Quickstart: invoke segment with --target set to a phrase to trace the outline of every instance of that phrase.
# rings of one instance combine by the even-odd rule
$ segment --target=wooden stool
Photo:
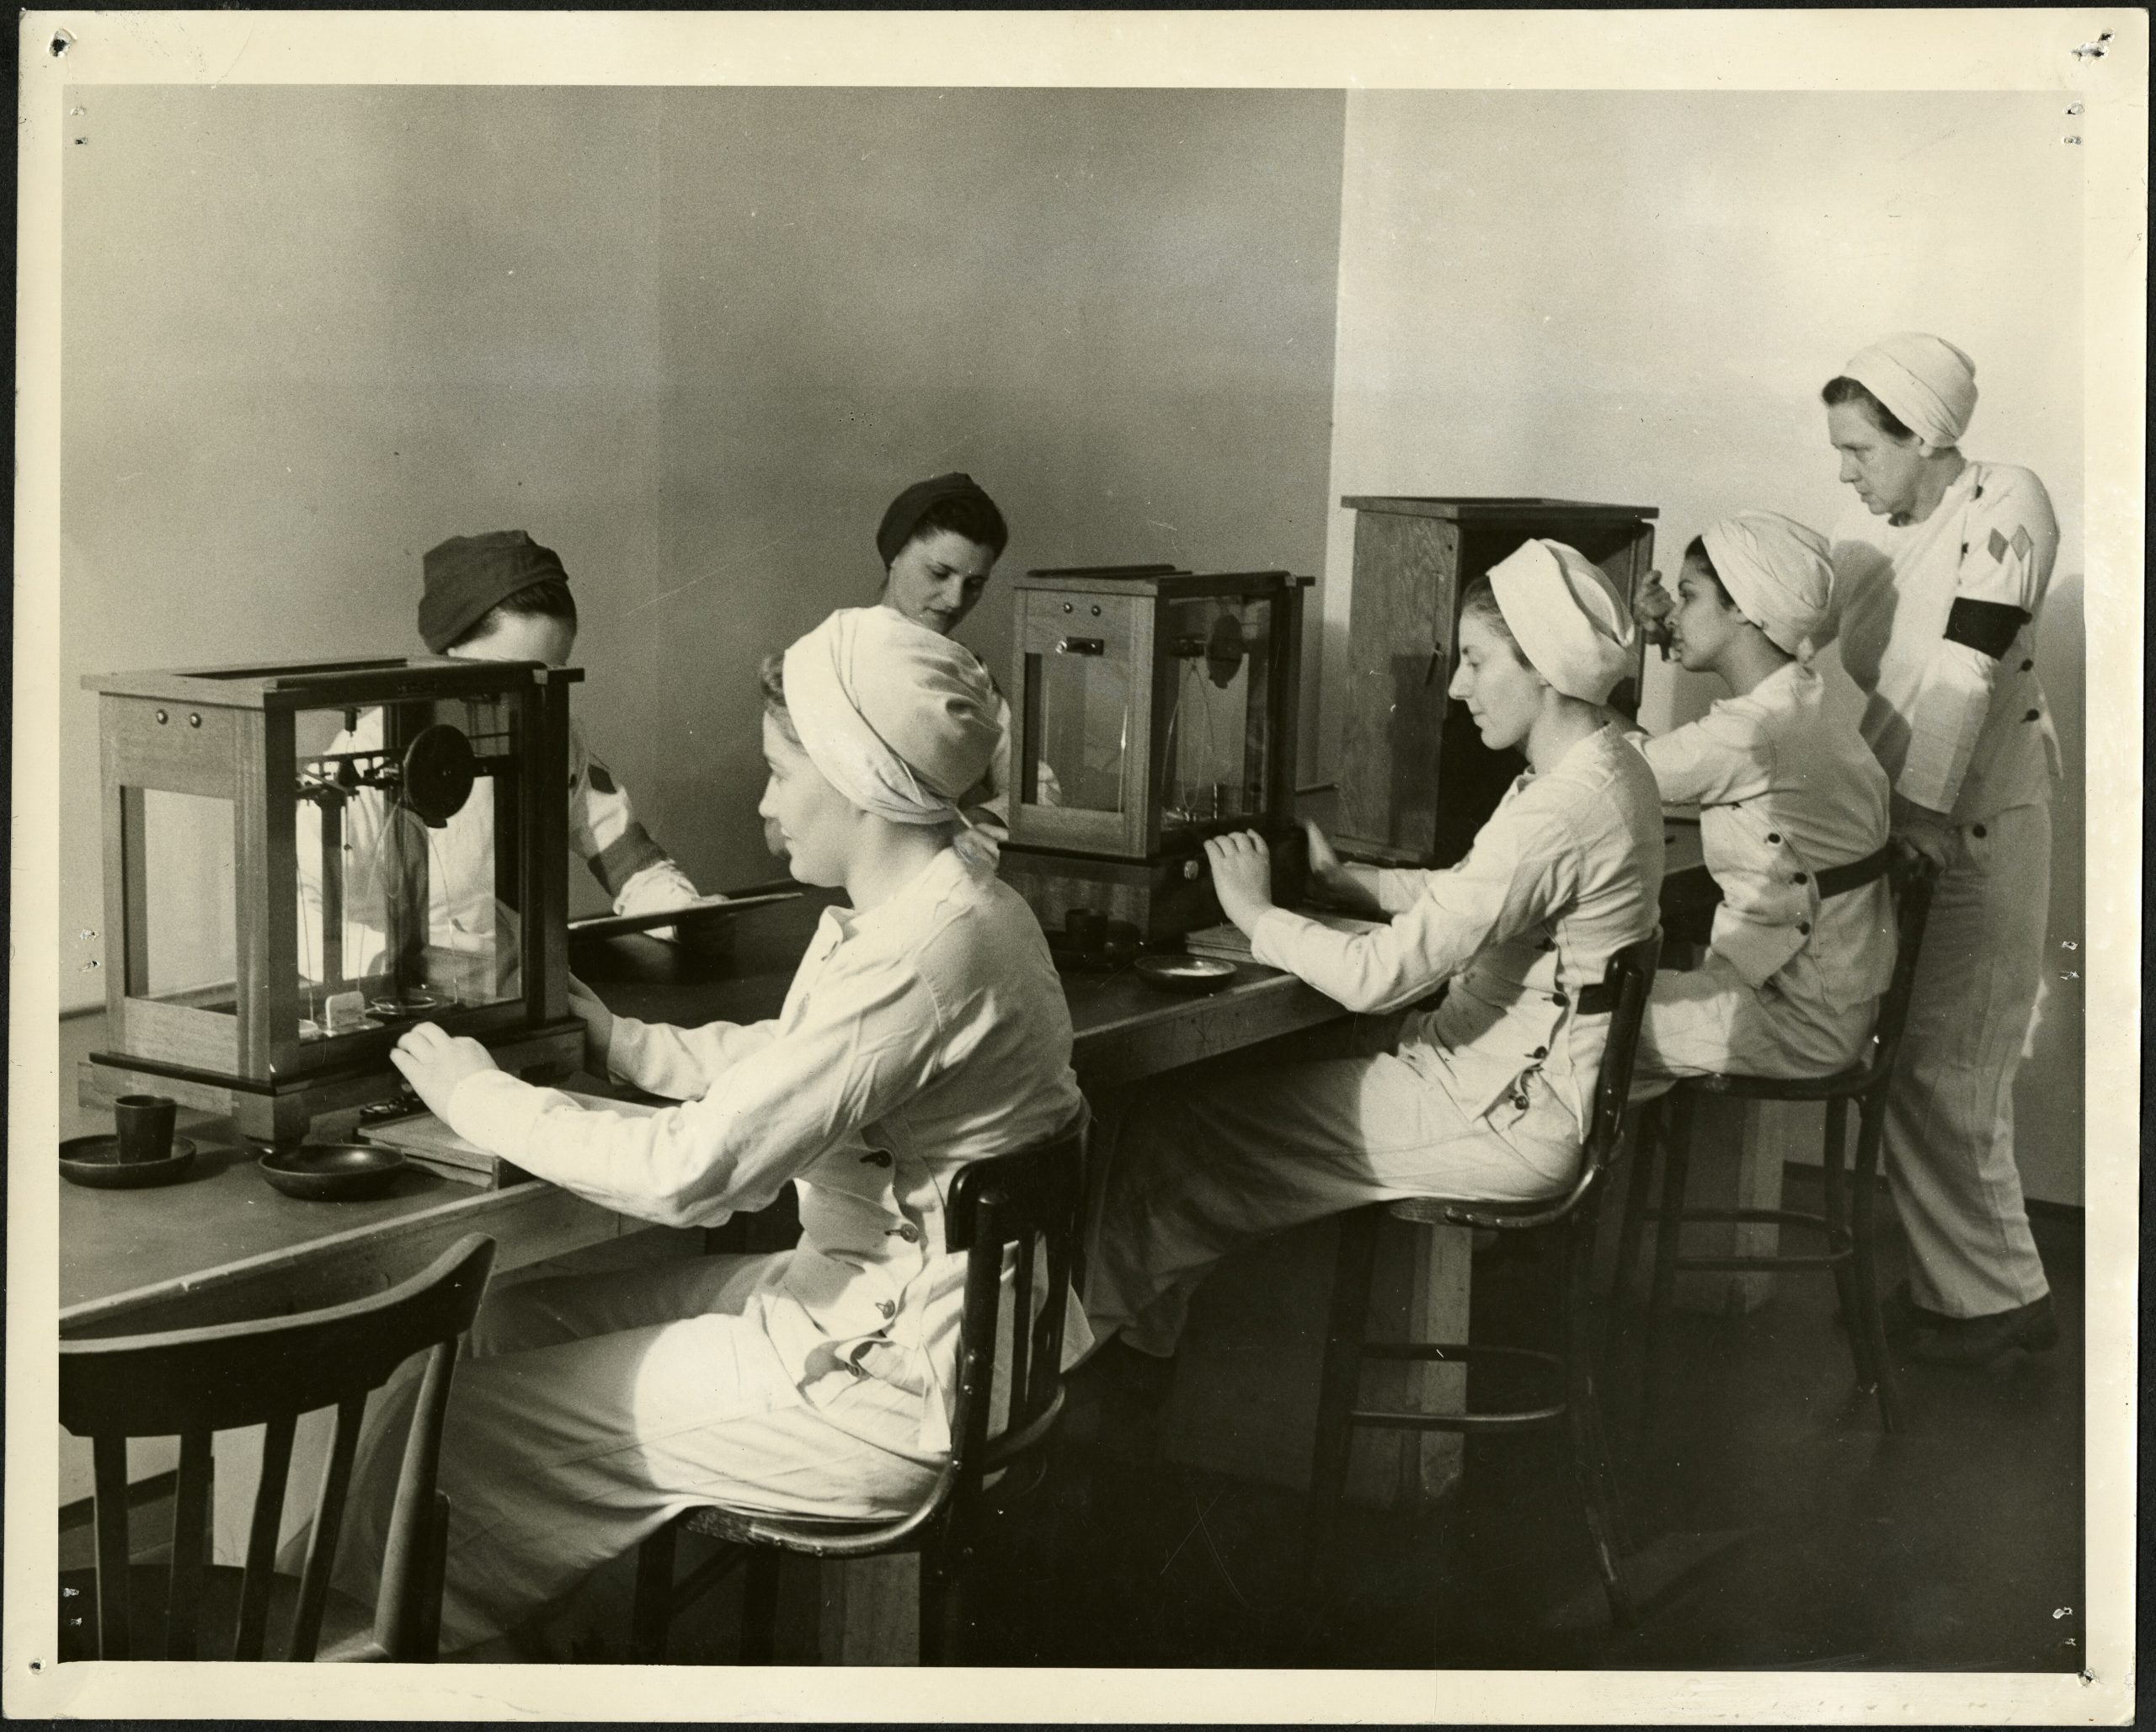
[[[1570,1431],[1574,1473],[1613,1620],[1628,1622],[1632,1612],[1620,1566],[1625,1545],[1619,1498],[1602,1427],[1589,1352],[1593,1248],[1605,1178],[1620,1154],[1634,1053],[1660,946],[1658,934],[1615,953],[1604,983],[1611,1018],[1577,1181],[1562,1196],[1522,1204],[1422,1196],[1358,1210],[1343,1218],[1322,1381],[1311,1492],[1310,1579],[1318,1580],[1318,1553],[1330,1535],[1344,1489],[1353,1431],[1358,1427],[1495,1433],[1566,1424]],[[1380,1209],[1408,1222],[1516,1232],[1557,1228],[1564,1236],[1560,1278],[1561,1336],[1556,1352],[1447,1343],[1380,1343],[1364,1339],[1374,1245]],[[1542,1401],[1524,1408],[1446,1415],[1358,1407],[1361,1367],[1370,1359],[1525,1364],[1538,1367],[1549,1381]]]
[[[1647,1310],[1647,1351],[1651,1364],[1656,1330],[1670,1308],[1677,1271],[1832,1271],[1860,1388],[1875,1390],[1884,1430],[1903,1430],[1904,1416],[1878,1306],[1874,1218],[1886,1097],[1906,1020],[1935,875],[1928,861],[1899,855],[1888,871],[1895,898],[1898,952],[1888,989],[1882,997],[1868,1055],[1852,1069],[1821,1079],[1779,1079],[1726,1073],[1688,1079],[1672,1090],[1666,1138],[1660,1137],[1662,1102],[1651,1103],[1642,1113],[1641,1158],[1629,1189],[1618,1249],[1617,1280],[1620,1291],[1636,1255],[1641,1225],[1650,1218],[1657,1223],[1652,1282]],[[1759,1208],[1686,1209],[1693,1099],[1700,1094],[1739,1099],[1821,1101],[1825,1109],[1823,1213]],[[1771,1224],[1820,1234],[1825,1246],[1820,1253],[1681,1255],[1681,1228],[1694,1222]],[[1854,1102],[1860,1121],[1850,1197],[1845,1197],[1843,1175],[1845,1141],[1844,1106]],[[1658,1140],[1664,1146],[1662,1207],[1646,1208]]]
[[[967,1164],[955,1178],[946,1217],[947,1250],[968,1252],[951,1457],[921,1505],[894,1521],[865,1522],[751,1516],[712,1505],[685,1511],[646,1540],[638,1552],[632,1617],[632,1660],[663,1664],[672,1619],[738,1564],[745,1564],[742,1664],[771,1664],[777,1610],[779,1558],[787,1552],[830,1561],[919,1554],[918,1657],[923,1665],[947,1662],[971,1624],[959,1601],[965,1567],[987,1523],[1038,1484],[1046,1467],[1046,1447],[1063,1404],[1062,1336],[1081,1212],[1086,1126],[1085,1119],[1052,1143]],[[999,1322],[1004,1316],[1006,1266],[1016,1269],[1009,1286],[1008,1422],[992,1440],[988,1429],[996,1406]],[[683,1532],[719,1540],[728,1548],[678,1583],[673,1575],[676,1536]]]

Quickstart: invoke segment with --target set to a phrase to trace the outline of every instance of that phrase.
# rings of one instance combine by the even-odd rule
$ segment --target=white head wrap
[[[1529,540],[1487,573],[1501,613],[1527,659],[1557,691],[1572,697],[1600,704],[1630,669],[1636,633],[1630,613],[1605,574],[1577,550],[1553,540]]]
[[[787,650],[782,665],[787,714],[808,756],[825,778],[861,809],[894,823],[924,825],[959,821],[957,801],[985,775],[1001,737],[995,690],[986,669],[967,648],[880,605],[838,610]]]
[[[1860,383],[1925,444],[1940,450],[1956,445],[1966,430],[1977,401],[1974,364],[1963,351],[1939,338],[1922,333],[1897,333],[1881,338],[1858,353],[1843,367],[1842,375]]]
[[[1710,562],[1737,610],[1780,648],[1806,662],[1828,635],[1824,631],[1832,607],[1833,565],[1828,543],[1818,533],[1778,513],[1746,511],[1709,526],[1700,536]]]

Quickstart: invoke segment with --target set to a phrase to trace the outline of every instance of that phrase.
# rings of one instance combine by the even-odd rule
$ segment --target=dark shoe
[[[1956,1319],[1923,1306],[1913,1299],[1908,1282],[1903,1281],[1882,1299],[1880,1308],[1886,1340],[1899,1347],[1910,1347],[1923,1331],[1953,1325]]]
[[[2015,1347],[2043,1351],[2057,1346],[2059,1333],[2049,1293],[2026,1305],[1972,1319],[1945,1319],[1929,1324],[1911,1349],[1914,1357],[1932,1363],[1963,1366],[1983,1365]]]

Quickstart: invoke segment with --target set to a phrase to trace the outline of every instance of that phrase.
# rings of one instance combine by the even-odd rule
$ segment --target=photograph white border
[[[2073,123],[2085,155],[2086,615],[2092,715],[2137,719],[2142,712],[2148,14],[2138,10],[2077,8],[1885,11],[608,13],[30,12],[19,19],[18,397],[9,1147],[35,1152],[56,1136],[60,172],[68,87],[124,83],[1203,87],[1392,88],[2049,91],[2083,110]],[[2084,1673],[969,1671],[968,1716],[1030,1721],[1451,1722],[2124,1723],[2132,1717],[2138,1162],[2112,1158],[2087,1173],[2087,1662]],[[29,1158],[9,1162],[4,1707],[13,1717],[940,1720],[951,1712],[951,1682],[922,1672],[562,1667],[321,1668],[299,1683],[283,1666],[99,1665],[57,1671],[51,1660],[56,1420],[51,1369],[57,1294],[52,1168]],[[2138,1143],[2141,728],[2091,728],[2088,751],[2087,1141],[2129,1149]]]

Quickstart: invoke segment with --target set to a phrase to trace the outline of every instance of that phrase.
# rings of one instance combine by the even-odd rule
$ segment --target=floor
[[[2079,1670],[2083,1570],[2082,1281],[2079,1219],[2036,1223],[2064,1337],[2050,1354],[2015,1353],[1982,1371],[1904,1365],[1913,1432],[1884,1438],[1871,1401],[1855,1392],[1829,1282],[1785,1276],[1769,1306],[1746,1318],[1681,1315],[1658,1346],[1655,1400],[1642,1412],[1636,1342],[1612,1375],[1612,1441],[1635,1551],[1628,1563],[1642,1612],[1633,1628],[1611,1629],[1554,1432],[1471,1443],[1460,1493],[1423,1516],[1357,1512],[1321,1569],[1302,1569],[1298,1496],[1161,1463],[1144,1447],[1146,1404],[1119,1387],[1086,1388],[1061,1447],[1047,1511],[995,1564],[984,1588],[979,1658],[1010,1665]],[[1541,1271],[1533,1257],[1485,1253],[1477,1261],[1477,1310],[1518,1317],[1531,1308]],[[1889,1239],[1888,1279],[1900,1278],[1901,1244]],[[1052,1573],[1028,1565],[1045,1547],[1056,1555]]]

